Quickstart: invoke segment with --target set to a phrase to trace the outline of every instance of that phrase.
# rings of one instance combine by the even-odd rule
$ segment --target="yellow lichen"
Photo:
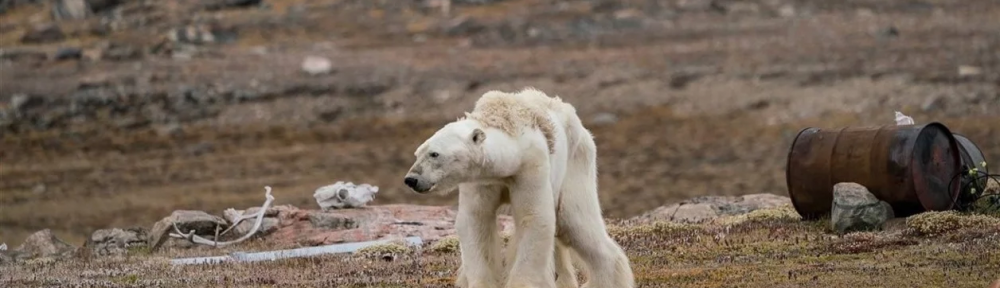
[[[761,209],[755,210],[745,214],[723,217],[712,220],[711,224],[727,226],[750,222],[781,221],[798,221],[802,219],[800,215],[789,204],[775,208]]]
[[[1000,218],[985,215],[973,214],[963,214],[953,211],[930,211],[910,216],[906,221],[907,227],[922,235],[933,236],[952,231],[969,228],[993,228],[1000,227]]]
[[[362,248],[356,251],[354,254],[365,258],[379,258],[387,256],[396,256],[409,253],[412,250],[407,246],[399,243],[391,242],[390,243],[378,244],[373,245]]]
[[[654,234],[662,234],[680,231],[685,231],[698,229],[698,226],[691,224],[685,224],[667,221],[657,221],[652,223],[630,226],[625,226],[609,225],[607,229],[610,236],[614,238],[619,238],[625,236],[638,236]]]
[[[434,243],[430,248],[431,251],[439,253],[451,253],[459,251],[459,245],[460,243],[458,237],[454,236],[449,236],[441,239]]]

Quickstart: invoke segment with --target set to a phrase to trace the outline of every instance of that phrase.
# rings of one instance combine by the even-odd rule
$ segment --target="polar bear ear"
[[[474,144],[481,144],[486,139],[486,135],[483,130],[480,129],[476,127],[472,133],[471,138]]]

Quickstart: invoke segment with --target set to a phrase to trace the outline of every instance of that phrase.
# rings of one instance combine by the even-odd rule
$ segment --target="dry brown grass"
[[[955,238],[940,236],[923,236],[905,231],[868,232],[853,233],[840,237],[825,233],[825,222],[806,222],[760,218],[735,224],[675,225],[661,223],[636,226],[615,222],[614,236],[625,249],[631,258],[639,287],[967,287],[982,288],[995,279],[1000,268],[1000,231]],[[152,253],[136,252],[124,257],[77,259],[69,261],[39,260],[17,266],[0,266],[0,283],[8,287],[25,287],[74,285],[110,287],[258,287],[269,286],[292,287],[450,287],[458,264],[457,251],[432,248],[458,244],[450,242],[444,245],[429,244],[421,250],[385,245],[365,250],[370,257],[334,256],[282,260],[271,262],[172,267],[165,260],[181,251]],[[266,249],[259,242],[241,249],[255,250]],[[203,249],[204,254],[219,254]]]

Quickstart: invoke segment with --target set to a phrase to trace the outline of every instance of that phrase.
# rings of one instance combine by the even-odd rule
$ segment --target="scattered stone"
[[[196,235],[215,235],[217,226],[220,232],[228,226],[227,222],[223,218],[209,214],[203,211],[185,210],[176,210],[169,216],[155,223],[149,234],[149,238],[147,242],[151,245],[151,249],[155,250],[163,244],[169,238],[169,233],[175,232],[174,226],[176,225],[183,233],[187,233],[194,229]]]
[[[356,228],[358,226],[353,219],[339,215],[318,213],[313,213],[309,215],[310,222],[314,227],[319,228],[335,230],[350,229]]]
[[[0,50],[0,59],[5,60],[17,61],[28,60],[34,60],[36,61],[49,59],[46,52],[33,49],[11,49],[5,48]]]
[[[0,266],[15,262],[14,261],[14,260],[11,256],[7,255],[5,251],[0,251]]]
[[[782,17],[788,18],[796,16],[796,7],[790,4],[786,4],[778,8],[778,15]]]
[[[367,184],[356,185],[351,182],[338,181],[336,183],[318,188],[313,195],[321,209],[326,209],[358,208],[363,207],[369,202],[373,200],[379,189],[378,187]]]
[[[207,0],[203,2],[207,10],[216,10],[232,8],[244,8],[254,6],[258,6],[262,4],[263,0]]]
[[[452,36],[469,36],[484,31],[487,27],[478,22],[474,17],[462,16],[445,23],[443,30],[445,35]]]
[[[13,251],[14,258],[21,260],[31,259],[45,257],[61,258],[70,256],[77,249],[59,239],[52,233],[50,229],[44,229],[33,234],[26,238],[23,244]]]
[[[21,37],[20,41],[25,44],[40,44],[58,42],[64,40],[66,36],[63,32],[57,25],[50,23],[40,24],[34,26],[31,30],[27,32]]]
[[[926,112],[929,111],[942,109],[945,105],[947,100],[945,97],[933,96],[924,101],[925,102],[921,105],[921,109]]]
[[[66,47],[62,48],[59,48],[55,53],[52,58],[55,60],[80,59],[83,55],[83,50],[79,48],[73,47]]]
[[[618,116],[612,113],[600,113],[596,115],[591,119],[591,125],[610,125],[616,123],[618,120]]]
[[[875,12],[873,10],[866,8],[858,8],[855,12],[855,14],[859,17],[871,17],[875,16]]]
[[[961,76],[973,76],[982,74],[982,69],[978,67],[965,65],[962,65],[958,67],[958,74]]]
[[[700,196],[672,205],[660,207],[634,218],[640,222],[645,223],[659,221],[670,221],[682,223],[699,223],[725,216],[743,215],[758,210],[784,207],[791,205],[790,198],[767,193],[760,193],[741,196]]]
[[[883,28],[876,31],[876,35],[881,38],[893,38],[898,37],[900,32],[899,31],[895,26],[890,26]]]
[[[43,103],[45,101],[41,97],[37,97],[19,93],[12,96],[10,100],[10,106],[12,110],[16,112],[21,113],[25,110],[34,107]]]
[[[716,1],[710,0],[680,0],[676,2],[677,8],[682,10],[695,11],[702,11],[711,9],[715,2]]]
[[[724,7],[725,13],[730,14],[756,14],[760,12],[760,8],[758,4],[750,2],[732,2],[725,6]]]
[[[117,61],[133,60],[141,57],[142,53],[141,51],[130,45],[122,44],[109,44],[107,48],[101,53],[102,59]]]
[[[188,26],[172,29],[167,34],[167,38],[172,42],[192,44],[203,44],[212,43],[216,41],[215,35],[210,28],[204,25],[188,25]]]
[[[311,75],[326,74],[332,72],[332,65],[331,61],[326,58],[315,56],[307,56],[304,60],[301,66],[302,70]]]
[[[148,238],[147,231],[143,228],[132,228],[128,229],[113,228],[109,229],[103,229],[95,231],[83,246],[90,249],[93,254],[101,256],[114,255],[122,255],[127,253],[130,249],[146,247]]]
[[[88,1],[84,0],[56,0],[52,11],[53,17],[57,20],[75,20],[87,18],[92,14]]]
[[[850,182],[843,182],[834,185],[833,194],[833,201],[831,215],[831,229],[841,235],[850,232],[879,230],[883,229],[887,220],[894,218],[894,213],[891,207],[888,203],[881,201],[869,192],[867,188],[859,184]]]

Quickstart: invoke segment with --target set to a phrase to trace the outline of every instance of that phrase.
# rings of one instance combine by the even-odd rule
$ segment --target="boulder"
[[[91,237],[85,242],[84,247],[90,250],[93,255],[105,256],[108,255],[121,255],[127,253],[129,249],[149,246],[147,232],[144,228],[132,228],[126,229],[112,228],[98,230],[92,233]]]
[[[147,242],[153,250],[159,248],[169,237],[169,233],[174,232],[175,224],[184,234],[194,230],[196,235],[202,236],[209,235],[215,235],[217,226],[220,232],[228,227],[228,223],[222,218],[202,211],[186,210],[176,210],[169,216],[164,218],[156,223],[150,231]]]
[[[675,204],[660,207],[634,218],[637,222],[668,221],[683,223],[699,223],[725,216],[731,216],[745,214],[757,210],[775,208],[792,204],[789,197],[764,193],[739,196],[700,196]]]
[[[271,208],[266,211],[260,227],[254,235],[266,235],[275,231],[276,231],[280,223],[276,216],[278,216],[278,210]],[[249,215],[254,215],[261,209],[258,207],[253,207],[245,210],[241,210],[229,209],[224,212],[224,216],[231,226],[240,216]],[[256,217],[245,219],[238,224],[236,226],[230,233],[235,233],[239,236],[245,235],[251,231],[256,221]]]
[[[56,0],[52,9],[53,18],[57,20],[77,20],[89,17],[92,13],[89,3],[85,0]]]
[[[17,248],[13,250],[13,258],[24,260],[43,257],[60,258],[71,256],[75,252],[76,248],[69,244],[59,239],[48,229],[44,229],[33,234],[26,238],[23,244]]]
[[[889,204],[876,198],[867,188],[859,184],[850,182],[843,182],[834,185],[833,194],[833,199],[831,215],[831,229],[839,234],[844,234],[849,232],[879,230],[883,229],[886,222],[890,219],[894,218],[894,212]]]

